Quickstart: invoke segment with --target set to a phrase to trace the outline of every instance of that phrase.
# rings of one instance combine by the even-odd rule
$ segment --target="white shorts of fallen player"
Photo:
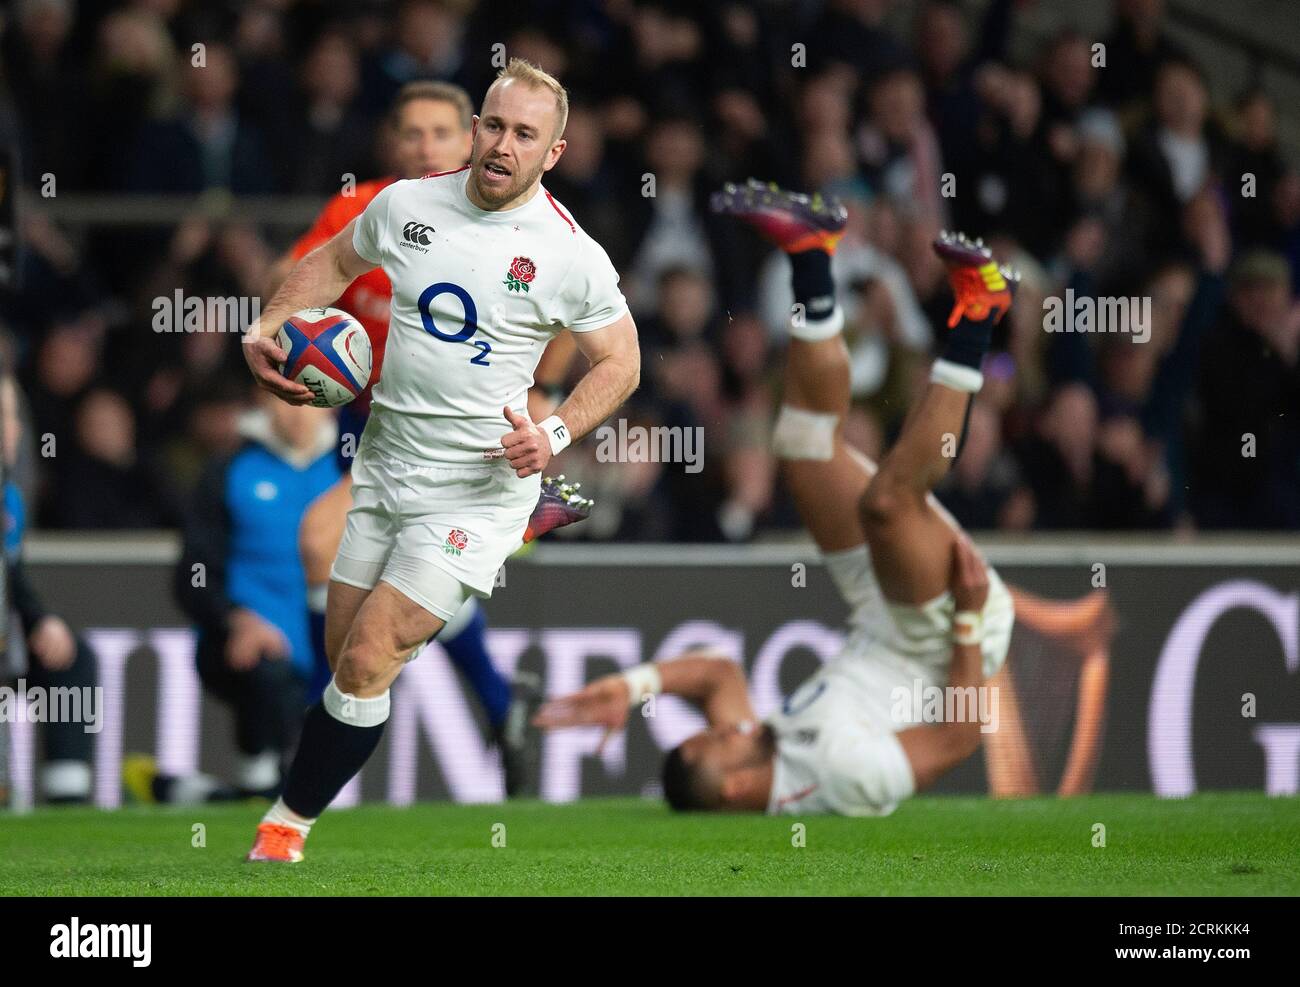
[[[824,553],[827,567],[836,587],[850,608],[849,633],[841,658],[861,661],[887,672],[878,679],[902,682],[915,675],[929,683],[946,684],[952,657],[952,618],[956,608],[950,591],[920,605],[895,604],[884,599],[866,545],[839,552]],[[1014,603],[997,571],[988,567],[989,593],[982,612],[984,636],[981,647],[984,678],[992,677],[1004,664],[1009,648],[1014,622]]]
[[[450,620],[469,596],[490,597],[496,577],[506,558],[518,548],[539,495],[541,475],[521,479],[503,462],[470,466],[424,466],[404,462],[363,443],[352,465],[352,506],[330,578],[363,589],[372,589],[381,579],[445,622]]]
[[[937,690],[945,700],[936,707],[941,720],[949,717],[946,689],[952,656],[951,627],[954,603],[949,591],[919,606],[891,604],[883,598],[865,545],[847,551],[824,553],[829,573],[851,609],[848,632],[842,651],[804,682],[768,720],[778,740],[768,812],[794,814],[825,812],[858,816],[887,815],[916,789],[913,770],[897,736],[902,729],[933,720],[928,705]],[[991,569],[989,596],[982,613],[986,633],[981,646],[985,676],[994,674],[1005,662],[1014,620],[1013,603],[1002,580]],[[952,713],[963,719],[972,715],[996,730],[995,693],[985,689],[972,696],[977,708],[952,704]]]

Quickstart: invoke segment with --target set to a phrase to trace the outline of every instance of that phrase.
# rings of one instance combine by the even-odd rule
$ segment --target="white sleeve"
[[[386,236],[391,198],[397,183],[393,183],[381,190],[370,202],[356,221],[352,238],[354,250],[366,261],[377,266],[382,264],[384,243]]]
[[[584,233],[578,233],[581,240],[577,256],[561,290],[559,298],[560,320],[565,327],[575,332],[586,332],[606,327],[620,318],[628,311],[627,302],[618,287],[619,276],[603,248]]]
[[[898,802],[914,794],[915,782],[911,766],[895,734],[888,731],[874,731],[863,728],[849,731],[830,745],[827,751],[829,762],[825,778],[827,787],[840,812],[852,815],[883,815],[892,812]]]

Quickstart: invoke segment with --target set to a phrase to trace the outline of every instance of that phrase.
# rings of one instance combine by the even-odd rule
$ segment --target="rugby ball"
[[[349,403],[365,389],[370,379],[372,360],[371,343],[364,328],[351,314],[336,308],[315,308],[298,311],[282,324],[276,338],[277,344],[287,356],[280,369],[283,376],[309,388],[315,396],[311,404],[318,407],[336,407]]]

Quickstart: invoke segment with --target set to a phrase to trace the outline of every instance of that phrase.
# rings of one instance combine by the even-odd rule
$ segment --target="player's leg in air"
[[[831,557],[870,546],[870,556],[886,598],[896,603],[925,604],[946,590],[956,525],[928,494],[954,461],[969,402],[982,381],[978,366],[990,342],[992,327],[1010,304],[1010,290],[986,254],[953,238],[935,245],[947,263],[958,298],[945,353],[935,364],[930,383],[895,445],[878,466],[843,442],[842,429],[850,398],[848,353],[841,334],[843,316],[834,304],[831,258],[837,238],[833,213],[826,203],[753,182],[743,187],[730,186],[715,198],[715,208],[747,221],[790,255],[796,303],[802,306],[802,318],[793,320],[784,378],[784,396],[772,439],[786,480],[806,525],[821,549]],[[983,286],[979,269],[986,265],[1002,285],[998,291]],[[977,296],[968,275],[973,273],[987,299]],[[976,320],[965,317],[978,304],[982,317]]]
[[[746,221],[790,255],[795,302],[803,307],[802,318],[793,320],[785,374],[785,392],[774,435],[775,449],[800,514],[824,554],[829,571],[855,615],[892,651],[909,652],[960,689],[979,685],[1002,664],[1014,612],[1007,590],[990,570],[987,575],[964,533],[930,493],[959,454],[970,403],[982,384],[981,366],[996,324],[1010,307],[1015,282],[997,267],[987,250],[963,237],[943,235],[934,246],[946,265],[956,300],[940,358],[933,365],[929,384],[909,416],[899,438],[878,466],[843,442],[842,426],[850,401],[848,355],[840,334],[842,319],[834,304],[831,259],[844,218],[821,198],[794,195],[753,182],[743,187],[730,186],[715,199],[715,208]],[[981,738],[971,722],[897,730],[896,735],[909,763],[914,789],[923,789],[970,754]],[[981,603],[967,610],[956,603],[958,586],[978,586],[987,580],[987,591],[962,594]]]
[[[959,236],[943,235],[934,247],[946,264],[956,300],[942,354],[933,366],[930,381],[898,439],[877,467],[842,441],[841,428],[849,403],[849,365],[834,304],[830,260],[835,243],[824,203],[754,184],[727,188],[714,206],[748,222],[791,255],[796,302],[804,306],[805,318],[794,321],[785,377],[786,391],[773,438],[787,482],[804,521],[826,557],[833,578],[852,607],[870,612],[876,592],[889,604],[901,605],[921,615],[949,592],[958,540],[967,538],[930,493],[959,453],[969,406],[982,384],[981,364],[996,324],[1010,307],[1014,283],[997,266],[986,249]],[[912,766],[917,788],[924,787],[968,754],[972,732],[961,733],[961,745],[944,747],[933,730],[898,733]],[[993,600],[1008,636],[1011,607],[1005,588],[996,580]],[[957,640],[980,638],[982,625],[959,630]],[[954,623],[983,624],[981,614],[954,615]],[[969,679],[977,684],[994,669],[974,667]],[[918,635],[924,632],[920,617],[908,617]],[[862,567],[870,565],[875,579],[862,579]]]
[[[1012,289],[986,250],[958,237],[943,237],[934,247],[946,263],[957,299],[942,357],[935,361],[929,384],[896,443],[878,466],[842,442],[842,424],[849,405],[849,372],[847,352],[840,333],[842,318],[834,305],[830,261],[836,238],[824,203],[753,183],[742,188],[730,187],[716,200],[717,208],[747,221],[791,254],[796,302],[804,306],[805,318],[794,323],[785,374],[785,394],[773,441],[802,517],[822,550],[833,555],[867,546],[883,594],[889,602],[920,605],[946,592],[958,526],[929,494],[959,453],[968,405],[983,382],[979,367],[991,340],[992,328],[1010,306]]]
[[[876,471],[875,464],[843,443],[842,432],[850,401],[849,356],[841,331],[845,317],[836,303],[830,261],[847,222],[843,207],[820,197],[799,196],[753,181],[744,186],[729,186],[714,196],[713,209],[750,223],[763,236],[788,254],[798,318],[792,318],[783,381],[783,397],[772,439],[786,484],[806,525],[823,554],[858,553],[864,562],[866,537],[856,507]]]

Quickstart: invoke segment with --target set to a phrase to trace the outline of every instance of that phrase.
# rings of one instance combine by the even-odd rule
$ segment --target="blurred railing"
[[[1300,534],[1215,533],[1188,540],[1173,536],[1093,533],[1016,536],[974,533],[973,538],[993,565],[1088,565],[1099,562],[1133,565],[1209,565],[1234,566],[1300,564]],[[718,544],[640,544],[622,543],[542,544],[526,557],[529,564],[564,566],[618,565],[667,567],[730,566],[769,566],[814,561],[820,553],[809,539],[797,538],[742,545]],[[170,565],[177,560],[181,546],[176,532],[118,533],[66,532],[35,532],[25,540],[25,560],[35,565]]]

